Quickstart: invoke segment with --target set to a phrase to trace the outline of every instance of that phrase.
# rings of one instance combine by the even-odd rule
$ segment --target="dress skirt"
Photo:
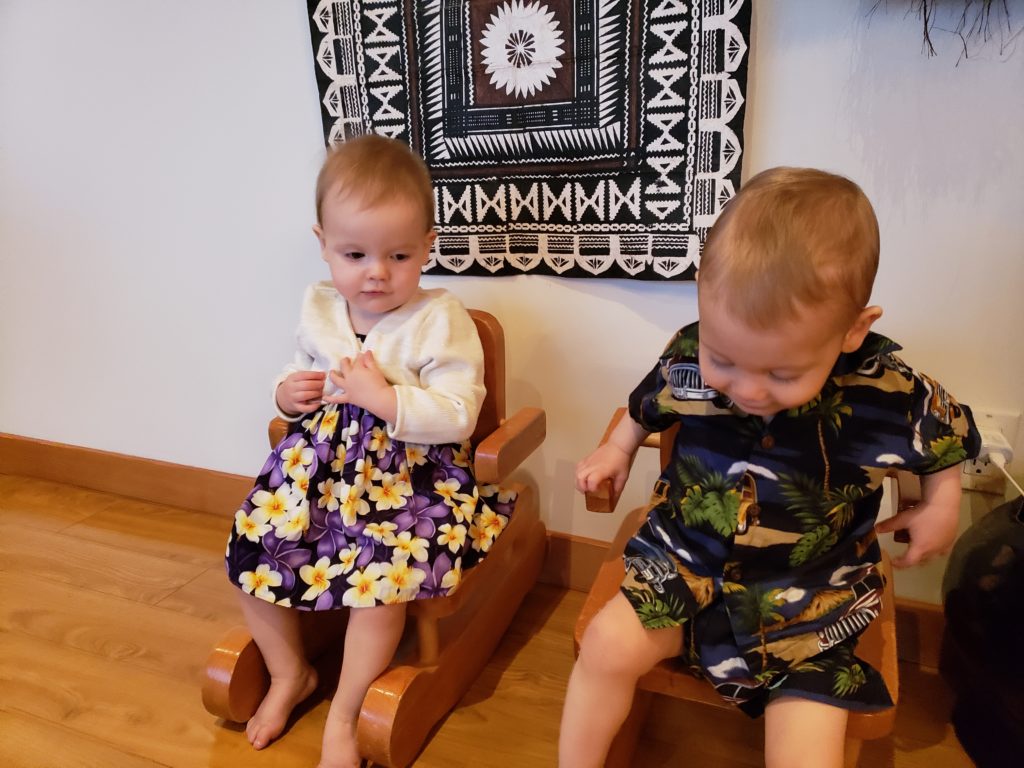
[[[497,486],[477,486],[472,470],[473,451],[468,441],[460,444],[422,445],[389,438],[384,421],[356,406],[328,404],[292,425],[288,435],[272,450],[252,489],[237,512],[226,550],[226,567],[230,580],[243,591],[278,605],[305,610],[363,607],[448,595],[458,587],[463,571],[481,561],[506,525],[514,508],[515,494]]]

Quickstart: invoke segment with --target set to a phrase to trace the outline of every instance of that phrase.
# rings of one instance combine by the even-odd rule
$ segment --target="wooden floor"
[[[223,576],[222,559],[230,519],[59,485],[0,474],[0,765],[13,768],[114,768],[230,766],[315,766],[327,702],[310,706],[279,742],[259,754],[250,748],[238,727],[215,721],[200,705],[200,671],[209,647],[223,630],[239,621],[235,591]],[[513,627],[479,681],[440,728],[415,764],[421,768],[554,766],[561,701],[572,661],[571,629],[583,595],[539,584],[527,598]],[[667,703],[651,720],[636,765],[729,768],[760,765],[761,729],[742,716]],[[904,666],[902,701],[893,738],[865,745],[860,766],[942,768],[970,766],[947,721],[951,695],[935,671]]]

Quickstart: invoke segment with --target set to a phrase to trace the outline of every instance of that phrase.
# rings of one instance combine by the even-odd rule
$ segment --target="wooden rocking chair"
[[[505,420],[505,353],[503,328],[490,313],[470,309],[484,349],[486,396],[472,440],[476,448],[474,470],[479,484],[501,483],[518,493],[514,514],[483,561],[467,571],[458,590],[451,596],[410,602],[406,634],[392,663],[371,686],[364,700],[356,732],[362,756],[376,764],[397,768],[411,764],[433,727],[454,707],[480,673],[539,574],[546,551],[546,529],[539,519],[536,493],[532,487],[503,480],[544,441],[546,426],[544,410],[526,407]],[[254,714],[269,686],[269,677],[260,653],[246,628],[238,626],[229,631],[209,654],[202,694],[206,710],[228,721],[245,722]],[[308,658],[340,657],[347,609],[302,613]],[[273,446],[286,434],[287,423],[277,418],[270,423],[270,441]]]
[[[892,731],[898,694],[898,667],[895,628],[895,614],[891,564],[887,554],[883,552],[883,570],[886,581],[881,614],[860,637],[856,653],[880,672],[893,699],[894,707],[877,712],[851,712],[848,719],[844,761],[847,768],[856,767],[863,741],[885,737]],[[633,754],[654,695],[658,694],[723,709],[737,710],[719,696],[710,684],[665,660],[640,678],[630,713],[613,741],[605,764],[607,768],[627,768],[634,765]],[[574,646],[577,654],[586,628],[596,614],[617,592],[625,574],[622,556],[627,542],[646,519],[646,508],[641,507],[628,514],[611,543],[576,623],[574,634]],[[916,477],[906,472],[893,474],[897,482],[898,505],[901,509],[920,499],[920,487]],[[585,495],[588,511],[609,513],[614,511],[618,498],[607,481],[599,492]],[[649,435],[643,446],[660,448],[662,467],[669,462],[677,426],[662,433]],[[625,408],[618,408],[600,442],[605,442],[621,418],[628,418]]]

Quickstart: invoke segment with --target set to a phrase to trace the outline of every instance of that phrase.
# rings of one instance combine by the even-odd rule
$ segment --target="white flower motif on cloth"
[[[563,36],[557,20],[547,6],[539,2],[526,3],[519,0],[512,0],[502,4],[491,17],[482,37],[483,59],[492,85],[508,94],[514,93],[518,96],[530,96],[540,91],[553,79],[556,70],[563,66],[558,57],[563,54]]]

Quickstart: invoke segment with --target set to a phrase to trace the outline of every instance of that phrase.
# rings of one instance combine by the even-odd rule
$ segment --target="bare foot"
[[[336,717],[332,717],[329,712],[325,726],[321,756],[318,768],[360,768],[361,762],[357,744],[355,723],[347,722]]]
[[[316,689],[318,680],[316,671],[311,665],[294,678],[272,678],[269,690],[257,710],[246,726],[246,736],[255,749],[263,749],[281,734],[293,709]]]

